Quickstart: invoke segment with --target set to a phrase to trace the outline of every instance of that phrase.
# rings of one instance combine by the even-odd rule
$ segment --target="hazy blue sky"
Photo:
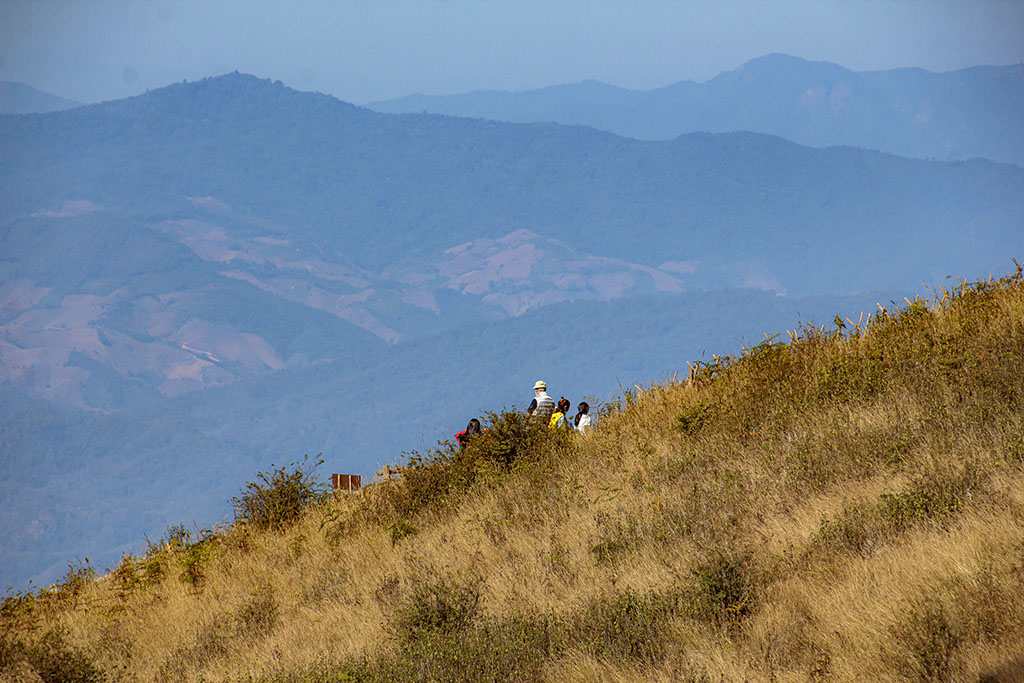
[[[1024,3],[1019,0],[739,0],[656,2],[644,0],[540,2],[524,0],[425,1],[308,1],[214,0],[163,2],[158,0],[0,0],[0,80],[22,81],[62,96],[87,101],[122,97],[184,79],[192,80],[235,70],[277,79],[299,89],[318,90],[358,103],[417,92],[443,94],[479,89],[525,89],[592,78],[626,87],[651,88],[686,79],[702,81],[751,59],[774,51],[836,63],[859,71],[916,65],[939,72],[981,64],[1010,64],[1024,61]]]

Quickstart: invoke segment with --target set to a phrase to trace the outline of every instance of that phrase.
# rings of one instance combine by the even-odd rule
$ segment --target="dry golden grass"
[[[510,431],[523,446],[510,467],[485,446],[461,455],[438,455],[399,479],[308,506],[299,520],[276,531],[241,525],[220,531],[213,540],[152,551],[153,579],[129,585],[142,568],[69,584],[64,590],[7,601],[0,671],[13,680],[64,656],[69,680],[175,681],[482,680],[613,681],[1013,681],[1024,677],[1024,286],[1019,274],[1003,281],[965,286],[940,302],[880,314],[846,334],[802,330],[786,345],[766,343],[737,358],[700,368],[694,384],[672,382],[628,392],[591,435],[566,441],[527,431]],[[60,633],[60,646],[32,650],[48,634]]]

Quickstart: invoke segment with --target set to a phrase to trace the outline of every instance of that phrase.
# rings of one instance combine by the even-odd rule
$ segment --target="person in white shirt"
[[[586,402],[581,402],[578,406],[577,413],[574,419],[574,423],[575,429],[579,432],[583,432],[592,427],[592,419],[589,413],[589,404]]]

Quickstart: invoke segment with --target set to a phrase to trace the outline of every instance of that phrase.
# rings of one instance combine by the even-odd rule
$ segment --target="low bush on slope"
[[[463,451],[445,448],[413,456],[398,479],[380,482],[358,494],[308,499],[299,515],[274,524],[241,523],[193,538],[180,529],[100,579],[74,573],[64,585],[4,602],[0,672],[58,680],[61,665],[85,680],[153,681],[740,680],[1012,681],[1024,678],[1024,282],[1020,271],[1004,280],[965,284],[930,301],[877,310],[868,321],[837,318],[832,330],[807,327],[730,357],[698,364],[692,380],[627,391],[590,435],[554,435],[509,412],[489,416],[490,431]]]

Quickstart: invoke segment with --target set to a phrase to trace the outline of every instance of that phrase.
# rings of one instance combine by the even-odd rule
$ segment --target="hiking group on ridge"
[[[563,396],[556,402],[547,392],[546,381],[538,380],[534,385],[535,396],[526,411],[528,419],[534,420],[552,430],[576,431],[582,433],[590,429],[593,425],[589,404],[585,401],[578,404],[576,414],[573,418],[568,415],[571,408],[571,402]],[[460,447],[464,448],[473,438],[483,432],[480,421],[476,418],[472,418],[466,428],[455,435]]]
[[[538,380],[534,385],[535,396],[526,412],[527,416],[541,420],[548,417],[548,428],[553,429],[565,429],[583,432],[592,427],[592,421],[589,412],[589,405],[586,401],[579,403],[575,417],[571,419],[568,415],[571,405],[570,401],[563,396],[557,403],[548,395],[546,381]]]

